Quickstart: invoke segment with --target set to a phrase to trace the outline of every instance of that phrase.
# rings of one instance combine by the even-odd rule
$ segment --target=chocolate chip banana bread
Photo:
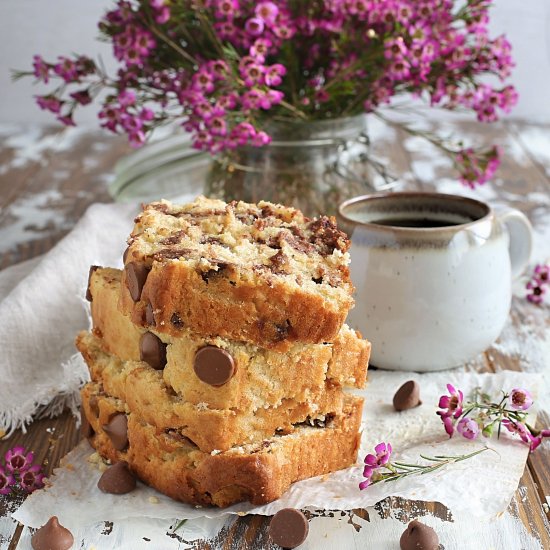
[[[237,402],[231,407],[211,407],[206,402],[193,403],[186,400],[165,383],[162,372],[142,361],[122,361],[116,356],[103,351],[100,339],[90,333],[82,332],[77,338],[77,346],[88,365],[92,380],[101,384],[108,394],[125,402],[129,410],[160,431],[171,429],[188,438],[202,451],[226,450],[236,445],[260,441],[275,434],[292,433],[295,423],[306,422],[321,424],[327,418],[341,413],[345,395],[341,388],[327,380],[318,387],[304,389],[302,399],[291,397],[282,398],[276,405],[251,406],[245,399],[242,405]]]
[[[278,498],[296,481],[345,468],[355,463],[360,440],[359,430],[363,400],[347,394],[341,413],[329,419],[322,425],[297,425],[291,435],[277,435],[252,444],[241,444],[223,452],[203,452],[176,430],[161,430],[142,419],[123,401],[107,395],[99,383],[88,383],[82,390],[83,412],[89,423],[89,441],[99,454],[113,462],[125,459],[131,469],[141,480],[174,499],[194,504],[224,507],[247,500],[256,505],[270,502]]]
[[[352,295],[353,287],[349,279],[349,238],[337,228],[333,218],[322,217],[311,220],[295,209],[264,202],[253,204],[238,202],[231,203],[199,197],[192,203],[180,206],[163,201],[145,205],[142,213],[137,216],[125,256],[121,308],[138,324],[147,325],[147,318],[154,320],[157,331],[177,336],[184,327],[204,336],[220,336],[283,350],[292,342],[320,343],[334,341],[353,303]]]
[[[97,268],[91,271],[89,286],[94,334],[100,337],[103,348],[123,360],[139,361],[143,356],[143,340],[146,333],[152,349],[157,342],[156,353],[144,358],[155,365],[159,360],[158,352],[165,359],[157,367],[162,370],[162,377],[167,387],[171,387],[182,399],[196,405],[202,403],[211,408],[234,408],[249,411],[276,406],[289,399],[299,402],[311,400],[313,394],[327,385],[362,388],[365,382],[371,343],[360,338],[358,334],[344,324],[333,343],[315,344],[293,343],[285,354],[224,338],[199,336],[184,327],[177,337],[157,332],[154,322],[147,329],[136,326],[130,319],[117,309],[117,300],[120,293],[120,270],[108,268]],[[207,377],[217,375],[216,381]]]

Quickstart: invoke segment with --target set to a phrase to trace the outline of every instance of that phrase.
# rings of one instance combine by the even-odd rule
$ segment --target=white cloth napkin
[[[77,390],[89,376],[82,360],[75,353],[74,339],[77,332],[88,327],[88,314],[82,303],[87,282],[89,266],[93,264],[116,266],[122,265],[122,255],[138,206],[133,204],[98,204],[91,206],[73,230],[43,257],[0,271],[0,381],[0,428],[8,433],[29,423],[36,414],[55,416],[67,405],[75,411],[78,403]]]

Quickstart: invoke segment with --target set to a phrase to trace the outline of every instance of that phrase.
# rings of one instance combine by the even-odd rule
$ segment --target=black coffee
[[[459,225],[466,222],[459,222],[446,219],[425,217],[409,218],[400,218],[397,217],[393,218],[385,218],[377,220],[369,220],[369,223],[380,225],[401,227],[422,228],[433,228]]]

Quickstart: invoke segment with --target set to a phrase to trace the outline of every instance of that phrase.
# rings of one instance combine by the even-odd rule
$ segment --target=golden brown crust
[[[136,303],[131,299],[124,272],[120,306],[122,311],[130,315],[134,323],[145,327],[145,309],[148,303],[158,313],[157,330],[174,336],[179,335],[183,326],[201,335],[208,336],[216,335],[236,340],[245,341],[283,352],[294,342],[315,343],[332,342],[344,322],[351,304],[332,304],[319,295],[315,295],[298,289],[290,292],[283,282],[277,282],[257,284],[244,281],[234,287],[228,279],[221,279],[207,283],[195,271],[182,264],[174,262],[160,265],[154,264],[147,278],[142,294],[142,299]],[[178,319],[177,324],[172,323],[172,319]]]
[[[165,201],[148,205],[138,217],[130,241],[126,264],[145,266],[150,269],[143,287],[131,294],[128,290],[128,275],[125,270],[120,306],[137,324],[144,325],[146,308],[149,304],[159,313],[157,331],[177,335],[183,325],[204,336],[217,335],[284,351],[291,342],[328,343],[335,338],[353,303],[347,252],[349,241],[336,227],[333,219],[308,220],[299,211],[268,203],[256,205],[238,202],[229,204],[200,197],[193,203],[179,207]]]
[[[159,430],[173,430],[190,439],[203,451],[226,450],[238,444],[258,441],[272,436],[277,432],[292,433],[294,424],[310,419],[322,422],[327,415],[340,414],[344,397],[341,388],[326,381],[321,387],[305,390],[303,400],[285,398],[276,405],[250,409],[235,407],[211,408],[205,403],[195,404],[185,400],[165,384],[161,372],[140,361],[122,361],[116,356],[103,351],[100,340],[90,333],[82,332],[77,336],[77,345],[88,365],[92,379],[101,384],[108,394],[125,402],[129,410]]]
[[[104,457],[112,461],[126,460],[139,478],[174,499],[195,504],[225,507],[240,501],[248,500],[256,505],[270,502],[280,497],[293,482],[345,468],[355,463],[360,440],[359,429],[363,402],[359,397],[347,396],[342,414],[335,417],[327,428],[300,427],[291,435],[275,437],[257,444],[237,447],[222,453],[211,454],[200,451],[186,441],[181,441],[163,433],[156,433],[156,429],[142,420],[134,413],[128,413],[129,448],[124,451],[116,451],[102,427],[118,412],[126,412],[125,403],[104,394],[98,384],[89,383],[82,390],[83,411],[95,433],[90,439],[92,446]]]
[[[212,408],[227,408],[238,407],[242,410],[256,407],[273,406],[288,398],[302,401],[310,398],[309,391],[325,386],[329,379],[331,384],[360,388],[364,386],[371,343],[359,338],[356,332],[344,325],[340,330],[333,344],[292,344],[285,354],[251,345],[214,337],[201,337],[184,328],[177,338],[157,332],[156,326],[148,328],[168,344],[168,362],[163,372],[164,382],[175,390],[185,400],[195,404],[205,403]],[[90,280],[91,302],[94,333],[101,338],[101,344],[105,350],[124,360],[140,360],[139,340],[145,329],[138,327],[117,309],[116,302],[120,292],[120,270],[100,268],[93,273]],[[201,381],[194,373],[193,362],[196,351],[207,345],[214,345],[228,351],[234,358],[237,372],[229,382],[219,387],[213,387]],[[158,311],[153,313],[158,320]]]

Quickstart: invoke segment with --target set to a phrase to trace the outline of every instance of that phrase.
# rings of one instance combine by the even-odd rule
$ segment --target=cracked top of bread
[[[337,334],[352,304],[353,287],[349,278],[349,237],[337,228],[334,218],[324,217],[309,219],[296,209],[261,201],[255,204],[234,201],[229,203],[200,196],[192,203],[176,205],[164,200],[145,205],[136,219],[125,258],[126,269],[140,270],[141,282],[131,290],[132,301],[142,306],[141,311],[128,300],[122,300],[124,311],[134,314],[134,321],[139,321],[147,304],[157,310],[170,305],[171,314],[175,313],[182,323],[202,333],[202,328],[190,318],[199,314],[208,316],[208,309],[220,309],[205,303],[205,293],[222,303],[224,310],[230,301],[242,302],[244,298],[254,303],[257,314],[247,324],[257,323],[258,329],[247,328],[240,335],[222,330],[217,333],[269,346],[283,340],[328,341]],[[167,285],[177,286],[185,279],[190,280],[190,272],[194,275],[190,284],[202,304],[194,313],[179,311],[190,307],[178,307],[177,296],[166,299]],[[301,323],[284,312],[297,305],[299,309],[311,309],[311,316]],[[177,276],[167,277],[162,284],[159,273],[155,274],[156,283],[149,283],[150,274],[166,266],[181,273]],[[272,302],[269,311],[262,311],[262,301]],[[269,326],[274,308],[278,310],[274,326]],[[167,331],[173,330],[168,321]]]

